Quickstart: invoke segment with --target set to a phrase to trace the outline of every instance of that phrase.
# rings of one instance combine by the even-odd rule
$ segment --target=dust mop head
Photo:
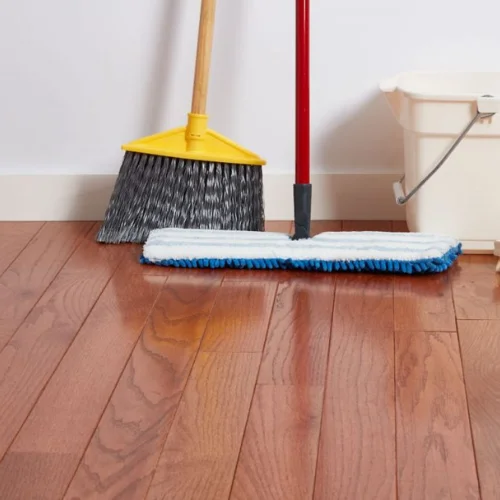
[[[433,234],[374,232],[326,232],[311,238],[293,241],[288,235],[280,233],[195,230],[185,230],[173,228],[165,228],[152,231],[144,246],[140,263],[174,267],[197,268],[276,269],[283,269],[330,272],[353,271],[401,273],[408,274],[441,272],[449,268],[461,253],[461,244],[453,238]]]

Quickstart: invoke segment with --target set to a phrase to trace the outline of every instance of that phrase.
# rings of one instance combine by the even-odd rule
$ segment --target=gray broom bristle
[[[264,212],[262,166],[240,165],[195,161],[130,152],[126,152],[103,222],[96,238],[99,243],[144,243],[151,230],[165,227],[260,231],[264,231]]]

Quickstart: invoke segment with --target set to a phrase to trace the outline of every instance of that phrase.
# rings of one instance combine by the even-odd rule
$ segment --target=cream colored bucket
[[[405,206],[407,221],[410,231],[446,234],[462,240],[464,251],[469,252],[489,253],[493,251],[495,240],[500,240],[500,73],[412,72],[398,75],[381,83],[380,88],[385,95],[396,118],[404,130],[404,174],[400,182],[394,184],[395,202]]]

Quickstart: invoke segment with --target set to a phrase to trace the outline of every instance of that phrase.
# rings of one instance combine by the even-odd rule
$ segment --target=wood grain
[[[12,328],[0,357],[0,498],[11,500],[186,498],[190,499],[344,499],[447,498],[496,500],[500,486],[500,423],[500,372],[497,361],[500,351],[500,281],[493,256],[465,255],[446,274],[418,277],[290,272],[168,269],[138,265],[140,245],[100,245],[93,240],[98,226],[90,222],[0,223],[0,328]],[[345,230],[398,230],[396,221],[346,221]],[[339,221],[313,221],[312,234],[340,229]],[[268,230],[291,231],[291,222],[266,223]],[[458,335],[451,323],[454,302],[458,319]]]
[[[215,20],[216,0],[202,0],[201,5],[200,17],[198,31],[198,38],[193,89],[191,113],[204,115],[206,112],[206,104],[208,93],[208,85],[209,81],[212,52],[213,37]]]
[[[125,498],[140,499],[145,497],[164,443],[193,363],[220,284],[220,278],[186,275],[171,276],[161,294],[140,340],[136,346],[87,450],[65,497],[69,499],[82,498],[91,499]]]
[[[302,384],[324,386],[335,288],[334,279],[324,281],[305,276],[300,276],[293,280],[279,285],[259,374],[259,384],[293,385]]]
[[[488,319],[500,319],[500,274],[495,272],[497,257],[490,255],[464,255],[459,258],[458,264],[452,274],[452,282],[454,299],[457,319],[469,319],[473,320]]]
[[[392,280],[387,276],[374,277],[367,275],[351,275],[339,277],[337,281],[324,408],[323,412],[315,486],[315,499],[357,499],[390,500],[396,498],[396,476],[394,398],[394,357]]]
[[[418,277],[412,276],[395,276],[394,301],[395,329],[409,331],[456,331],[455,315],[450,276],[449,272],[433,276]],[[408,232],[407,221],[392,221],[392,232]]]
[[[262,352],[269,323],[273,302],[277,287],[276,283],[264,282],[228,282],[223,283],[207,326],[207,330],[200,349],[205,352],[215,351],[236,352]]]
[[[152,276],[157,275],[166,277],[169,272],[171,272],[172,268],[165,267],[157,265],[142,265],[139,261],[143,249],[142,245],[136,244],[121,244],[124,248],[124,258],[119,267],[117,272],[121,274],[139,274],[144,276],[148,275]]]
[[[479,494],[462,371],[458,343],[455,333],[442,332],[438,333],[412,332],[400,331],[396,336],[396,397],[397,419],[398,492],[400,498],[420,500],[424,498],[479,499]]]
[[[0,352],[7,343],[33,307],[63,266],[69,257],[82,241],[85,235],[91,228],[92,224],[88,222],[48,222],[43,227],[33,238],[0,278]]]
[[[402,220],[398,220],[396,221],[392,221],[392,231],[395,232],[409,232],[408,226],[406,221]]]
[[[234,269],[226,268],[224,271],[224,282],[243,282],[247,283],[252,282],[256,282],[260,283],[267,282],[274,285],[295,279],[298,275],[303,274],[303,272],[290,270],[264,270]]]
[[[96,242],[96,235],[100,227],[100,223],[95,223],[87,234],[78,248],[69,258],[61,270],[58,276],[78,276],[85,278],[99,274],[103,274],[109,276],[114,273],[124,260],[126,255],[126,245],[119,245],[101,244]]]
[[[10,222],[0,221],[0,276],[4,272],[26,246],[43,225],[43,222]]]
[[[326,232],[332,232],[341,231],[342,227],[342,222],[334,220],[315,220],[311,222],[311,237],[321,233]]]
[[[220,500],[228,498],[235,470],[254,389],[261,355],[257,353],[200,353],[197,358],[163,451],[147,499]]]
[[[393,226],[392,221],[388,220],[384,221],[372,220],[346,220],[342,222],[342,231],[383,231],[392,232],[392,228]]]
[[[500,366],[498,362],[500,355],[500,321],[481,320],[473,321],[458,321],[458,327],[471,422],[475,448],[475,453],[480,482],[481,498],[485,500],[494,500],[498,499],[500,488],[500,378]]]
[[[289,387],[259,385],[256,390],[243,443],[232,492],[230,499],[239,500],[247,499],[298,500],[311,499],[313,492],[321,417],[323,388],[304,385]]]
[[[392,276],[385,275],[357,274],[345,274],[337,277],[333,319],[334,334],[339,331],[355,334],[366,332],[380,331],[384,332],[393,331],[393,281]]]
[[[64,357],[0,465],[0,498],[19,499],[37,498],[51,500],[62,497],[74,474],[79,462],[126,363],[135,345],[147,318],[165,280],[161,277],[123,276],[118,275],[111,280]]]
[[[450,277],[450,273],[440,273],[435,275],[423,276],[395,276],[394,285],[394,322],[396,331],[448,331],[452,332],[456,331],[455,315]]]
[[[13,337],[0,354],[0,400],[2,404],[0,412],[0,460],[24,422],[29,412],[60,361],[115,270],[123,255],[120,246],[100,246],[93,242],[93,233],[90,233],[45,292]]]

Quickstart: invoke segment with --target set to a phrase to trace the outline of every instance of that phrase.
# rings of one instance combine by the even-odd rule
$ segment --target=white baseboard
[[[116,179],[116,175],[73,174],[75,175],[0,175],[0,220],[102,220]],[[313,192],[312,217],[315,220],[405,220],[404,209],[395,204],[392,192],[392,183],[399,177],[397,173],[352,174],[339,173],[335,174],[312,174]],[[267,220],[293,220],[293,174],[265,174],[264,181],[266,216]]]

